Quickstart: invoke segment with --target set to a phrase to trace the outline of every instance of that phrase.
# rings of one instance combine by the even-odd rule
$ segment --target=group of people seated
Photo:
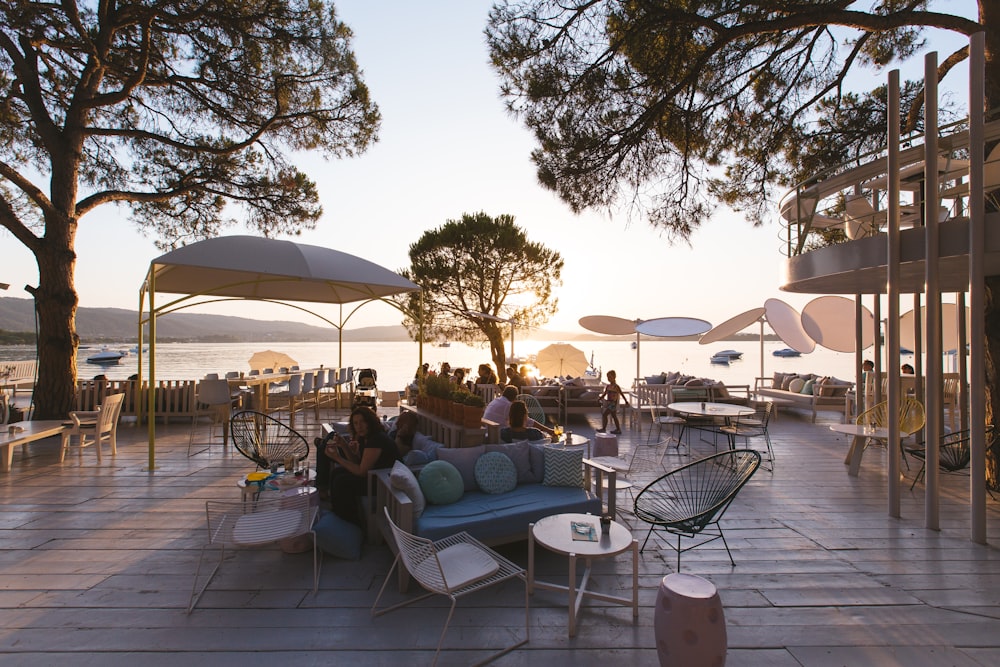
[[[358,406],[353,409],[349,417],[347,435],[332,429],[327,437],[314,439],[316,451],[316,483],[321,499],[329,500],[332,511],[341,518],[358,525],[363,524],[359,508],[359,499],[367,494],[368,471],[382,468],[391,468],[396,461],[402,461],[413,448],[414,439],[418,432],[418,418],[415,412],[403,411],[392,422],[384,423],[370,407]],[[499,396],[488,404],[484,411],[484,418],[502,425],[500,439],[507,443],[522,440],[541,440],[554,434],[554,430],[529,418],[526,403],[517,399],[519,391],[516,386],[508,385]]]

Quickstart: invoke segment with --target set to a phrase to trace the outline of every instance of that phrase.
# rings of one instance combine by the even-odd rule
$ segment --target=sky
[[[331,161],[301,153],[294,160],[317,183],[324,212],[316,228],[293,240],[350,252],[395,271],[408,265],[408,247],[425,231],[468,213],[511,214],[531,239],[559,252],[564,259],[563,284],[556,292],[560,308],[544,328],[572,332],[582,331],[577,320],[588,315],[611,315],[629,319],[674,316],[698,317],[716,324],[777,296],[799,310],[817,295],[781,293],[778,287],[783,260],[778,219],[755,229],[741,215],[722,208],[695,233],[688,244],[673,245],[643,220],[619,212],[591,211],[577,215],[538,182],[529,155],[534,146],[530,133],[505,111],[496,74],[490,66],[483,32],[492,0],[436,0],[425,4],[395,0],[342,0],[335,3],[339,16],[354,32],[353,47],[366,82],[383,118],[379,142],[358,158]],[[151,260],[162,253],[127,222],[125,210],[105,205],[84,217],[77,238],[77,285],[81,306],[138,309],[138,292]],[[28,297],[19,287],[38,282],[37,268],[31,254],[4,230],[0,281],[12,286],[3,296]],[[256,318],[319,322],[295,309],[269,304],[240,302],[188,310]],[[346,328],[399,324],[399,313],[386,305],[370,304],[351,317]],[[935,37],[926,50],[939,49],[942,59],[954,49],[955,40]],[[974,12],[974,2],[937,3],[949,12],[961,6]],[[318,306],[318,313],[339,320],[334,306]],[[246,233],[235,227],[226,234]]]

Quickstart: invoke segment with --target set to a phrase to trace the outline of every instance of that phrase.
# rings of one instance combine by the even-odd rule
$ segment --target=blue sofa
[[[604,489],[615,488],[615,469],[583,458],[583,487],[549,486],[542,483],[519,483],[511,492],[492,494],[477,490],[467,490],[457,502],[441,505],[428,504],[419,517],[415,516],[413,503],[404,491],[393,486],[390,480],[390,469],[373,471],[372,475],[376,489],[372,513],[368,516],[395,553],[395,547],[385,517],[385,509],[400,528],[409,533],[435,540],[464,531],[488,545],[503,544],[527,539],[528,525],[546,516],[570,512],[615,515],[615,493],[605,494]],[[400,569],[399,585],[402,592],[406,590],[410,578],[404,567]]]

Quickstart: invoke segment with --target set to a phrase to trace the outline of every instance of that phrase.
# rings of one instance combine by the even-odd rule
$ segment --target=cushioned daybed
[[[813,374],[795,374],[776,373],[771,378],[756,378],[754,394],[759,398],[774,398],[787,401],[790,406],[810,409],[812,413],[812,421],[815,422],[817,411],[825,409],[842,412],[844,423],[850,421],[852,406],[850,391],[853,387],[853,383],[830,377],[824,377]]]

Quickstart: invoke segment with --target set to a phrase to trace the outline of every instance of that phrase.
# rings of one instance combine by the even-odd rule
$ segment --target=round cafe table
[[[667,405],[667,409],[682,415],[690,417],[713,418],[722,418],[727,426],[732,424],[732,418],[755,413],[754,408],[740,405],[724,403],[689,401],[691,402],[675,402]],[[682,428],[680,437],[682,438],[687,426],[686,423]]]
[[[528,593],[533,594],[535,588],[563,592],[568,594],[568,635],[573,638],[577,631],[577,619],[582,601],[585,597],[624,606],[632,606],[634,620],[638,615],[638,542],[634,539],[630,530],[617,522],[611,520],[608,535],[601,534],[600,517],[588,514],[567,513],[548,516],[529,526],[529,541],[527,583]],[[592,560],[611,557],[628,551],[632,552],[632,598],[614,596],[586,589],[590,578]],[[569,557],[568,586],[535,580],[535,547],[536,543],[557,554]],[[574,523],[592,525],[596,540],[574,538]],[[582,558],[585,565],[580,583],[577,583],[577,561]]]

